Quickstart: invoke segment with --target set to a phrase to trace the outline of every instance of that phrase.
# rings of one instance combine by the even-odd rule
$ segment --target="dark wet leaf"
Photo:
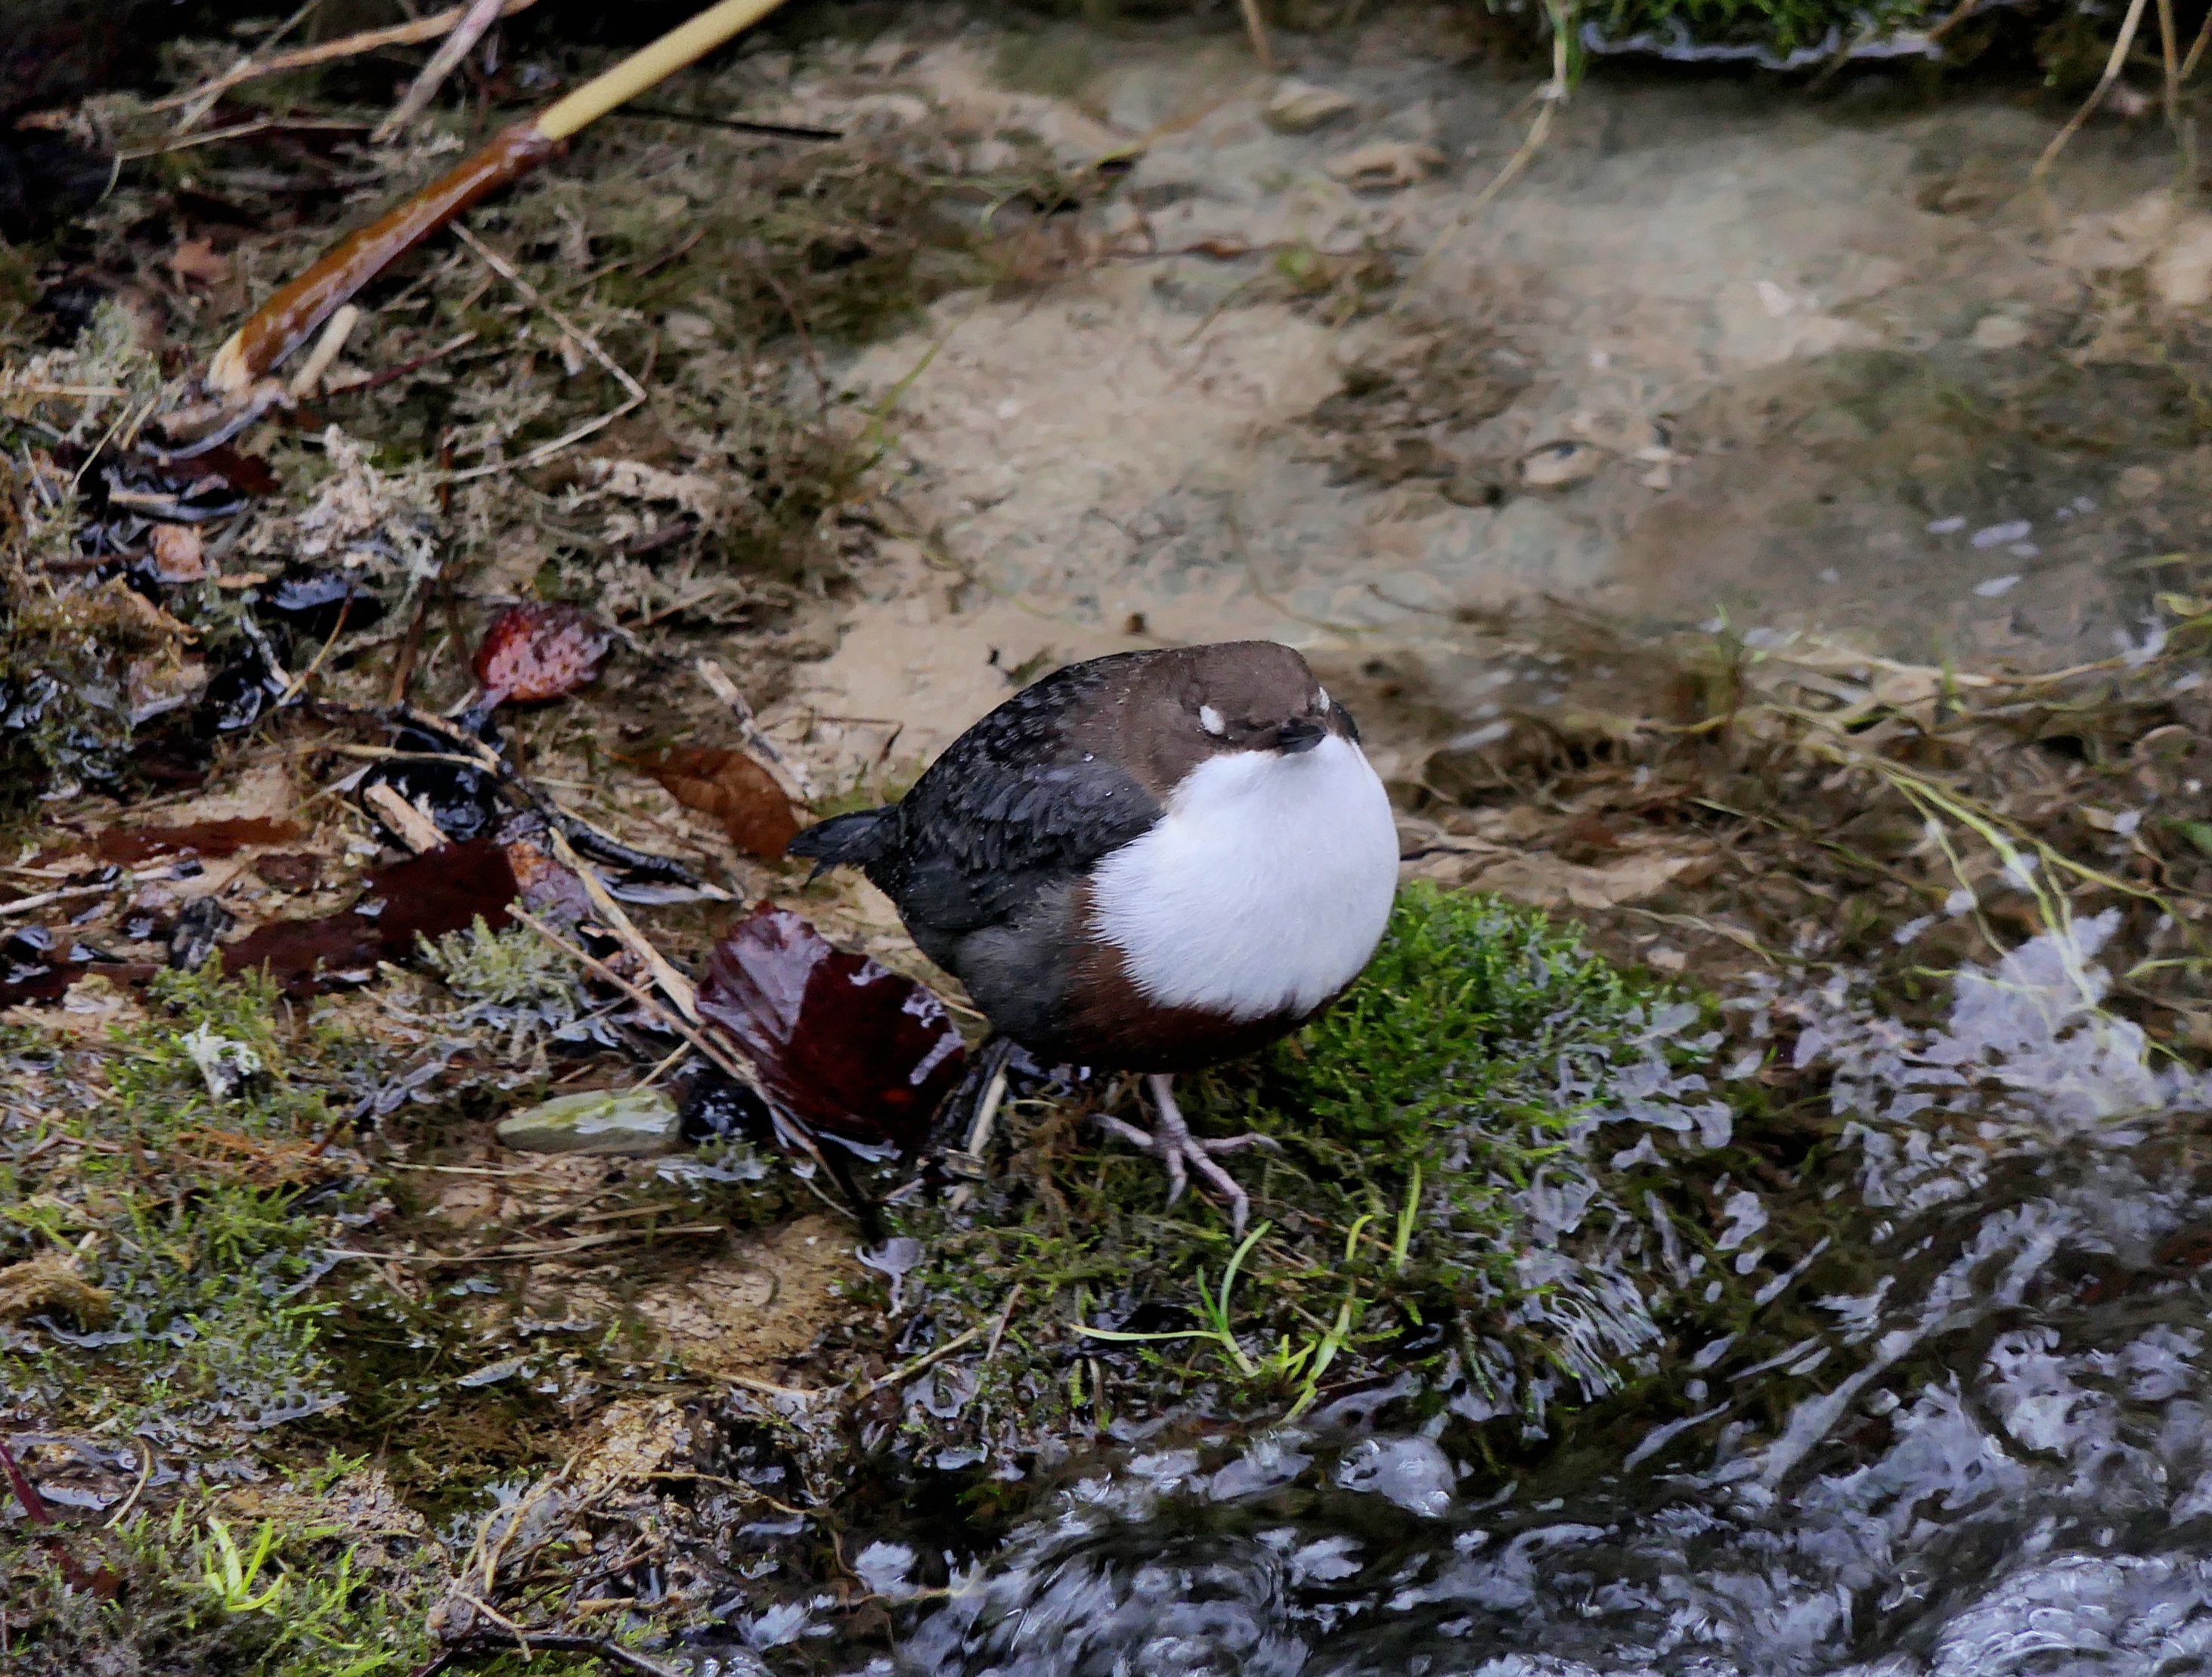
[[[172,969],[191,972],[198,970],[218,949],[222,936],[235,924],[235,918],[213,895],[196,898],[180,909],[168,939],[168,964]]]
[[[0,1008],[15,1004],[58,1001],[84,971],[82,964],[62,958],[55,937],[43,927],[20,927],[0,939]]]
[[[741,750],[715,747],[688,747],[630,760],[663,786],[680,804],[713,817],[736,847],[763,861],[780,860],[799,829],[787,799],[769,772]]]
[[[298,995],[368,981],[380,961],[403,962],[416,955],[418,938],[435,939],[469,927],[479,915],[495,931],[510,923],[507,905],[518,893],[516,877],[501,847],[491,838],[451,845],[369,872],[362,898],[349,909],[317,919],[278,921],[260,927],[222,951],[227,973],[264,968],[288,993]]]
[[[193,711],[193,732],[202,741],[240,732],[256,723],[275,699],[269,664],[248,641],[234,646],[230,660],[213,674]]]
[[[251,497],[271,494],[278,485],[268,459],[261,456],[242,453],[229,445],[221,445],[201,453],[191,463],[202,477],[211,474],[219,477],[232,489]]]
[[[410,760],[388,760],[379,763],[363,777],[358,790],[364,793],[375,785],[388,785],[427,817],[451,842],[473,841],[489,829],[498,814],[496,776],[469,760],[451,755],[451,744],[441,736],[412,728],[397,729],[390,743],[394,750],[422,755]]]
[[[180,825],[110,829],[98,836],[93,851],[101,860],[131,866],[156,856],[190,853],[205,858],[228,857],[244,848],[284,842],[299,837],[300,829],[291,822],[265,818],[233,818]]]
[[[206,742],[195,735],[195,717],[185,713],[173,713],[161,719],[155,727],[137,733],[132,742],[129,758],[131,768],[150,785],[177,790],[192,790],[206,783],[211,756]]]
[[[510,608],[492,622],[477,653],[473,670],[489,702],[539,702],[564,696],[593,678],[612,641],[605,629],[574,606],[532,602]]]
[[[941,1002],[928,989],[860,956],[834,949],[802,916],[764,903],[716,944],[697,1000],[702,1012],[732,1034],[754,1061],[768,1094],[793,1115],[824,1132],[911,1149],[919,1144],[938,1102],[960,1080],[965,1045]]]
[[[318,641],[327,640],[343,625],[349,633],[368,628],[384,616],[384,603],[358,579],[341,572],[301,568],[291,571],[259,591],[256,608],[260,616],[282,623],[304,638]]]
[[[134,908],[125,911],[118,924],[119,934],[128,940],[137,942],[166,942],[173,921],[148,908]]]
[[[738,1139],[768,1145],[775,1143],[772,1115],[757,1093],[711,1066],[702,1066],[676,1089],[681,1136],[689,1144],[718,1139]]]

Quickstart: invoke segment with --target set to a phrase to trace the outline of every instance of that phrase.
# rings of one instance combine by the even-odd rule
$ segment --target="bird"
[[[1109,1132],[1162,1160],[1174,1204],[1194,1170],[1224,1196],[1241,1234],[1249,1198],[1214,1156],[1273,1143],[1258,1135],[1194,1137],[1173,1097],[1173,1077],[1248,1055],[1317,1017],[1358,977],[1386,930],[1395,892],[1400,851],[1390,804],[1349,710],[1330,696],[1297,650],[1270,641],[1244,641],[1115,653],[1064,666],[1010,697],[953,741],[897,803],[830,817],[793,838],[787,849],[825,869],[854,866],[887,895],[920,951],[959,981],[996,1032],[1044,1063],[1141,1073],[1157,1113],[1152,1131],[1107,1115]]]

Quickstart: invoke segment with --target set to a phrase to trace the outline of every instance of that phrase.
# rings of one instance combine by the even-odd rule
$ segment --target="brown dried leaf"
[[[927,988],[860,956],[836,950],[801,915],[764,903],[716,944],[697,997],[700,1012],[735,1037],[752,1060],[770,1097],[792,1115],[822,1131],[911,1151],[921,1142],[935,1107],[960,1079],[965,1045],[940,1000]]]
[[[594,677],[612,641],[605,629],[575,607],[558,604],[529,603],[509,608],[491,623],[476,655],[473,671],[491,702],[538,702],[562,696]]]
[[[231,276],[231,263],[228,258],[215,253],[210,239],[200,238],[180,241],[167,259],[167,266],[184,282],[210,285],[219,284]]]
[[[629,759],[655,780],[684,806],[714,817],[736,847],[761,860],[778,860],[799,829],[789,801],[772,775],[744,752],[730,748],[689,747],[662,752],[652,756]]]

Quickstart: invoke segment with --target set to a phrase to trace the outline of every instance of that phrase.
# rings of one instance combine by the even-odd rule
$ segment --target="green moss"
[[[442,1584],[441,1557],[426,1533],[393,1527],[396,1511],[363,1464],[336,1459],[271,1491],[234,1495],[195,1491],[163,1514],[140,1512],[114,1530],[88,1523],[46,1539],[18,1527],[0,1542],[0,1567],[13,1628],[9,1670],[31,1677],[77,1677],[88,1671],[237,1674],[237,1677],[367,1677],[407,1671],[424,1662],[434,1648],[423,1621]]]
[[[270,993],[258,981],[228,985],[210,976],[165,973],[149,989],[168,1017],[118,1034],[106,1098],[58,1121],[60,1140],[41,1171],[0,1170],[0,1224],[9,1261],[64,1247],[75,1250],[114,1302],[115,1322],[64,1343],[34,1342],[0,1352],[0,1382],[11,1401],[46,1415],[158,1431],[262,1425],[336,1401],[314,1341],[322,1306],[303,1292],[329,1214],[346,1209],[366,1183],[365,1170],[351,1155],[316,1145],[333,1127],[320,1091],[293,1080],[276,1042]]]
[[[1656,1146],[1725,1126],[1726,1114],[1693,1069],[1717,1045],[1700,1008],[1646,977],[1615,969],[1570,929],[1506,902],[1416,885],[1401,892],[1384,945],[1358,984],[1328,1015],[1262,1057],[1177,1085],[1200,1134],[1250,1129],[1273,1139],[1278,1151],[1235,1154],[1229,1166],[1252,1194],[1253,1230],[1238,1241],[1219,1208],[1194,1195],[1170,1207],[1158,1163],[1104,1137],[1085,1108],[1049,1098],[1012,1104],[1006,1118],[1014,1156],[963,1210],[930,1209],[909,1219],[930,1249],[927,1304],[942,1332],[989,1318],[1021,1284],[1001,1350],[955,1431],[1010,1447],[1042,1430],[1193,1402],[1253,1413],[1304,1409],[1344,1387],[1413,1370],[1464,1414],[1539,1419],[1553,1405],[1594,1401],[1646,1370],[1673,1300],[1642,1196],[1669,1174]]]

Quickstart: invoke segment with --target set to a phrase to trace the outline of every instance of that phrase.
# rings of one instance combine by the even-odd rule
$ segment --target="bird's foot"
[[[1170,1182],[1167,1203],[1173,1206],[1188,1186],[1188,1172],[1194,1170],[1221,1192],[1230,1203],[1233,1232],[1242,1235],[1249,1215],[1249,1203],[1246,1192],[1212,1157],[1257,1147],[1279,1151],[1279,1145],[1269,1137],[1255,1133],[1219,1139],[1202,1139],[1193,1135],[1173,1098],[1169,1077],[1155,1074],[1147,1079],[1159,1109],[1155,1127],[1149,1132],[1112,1115],[1101,1115],[1100,1122],[1112,1133],[1163,1160]]]

